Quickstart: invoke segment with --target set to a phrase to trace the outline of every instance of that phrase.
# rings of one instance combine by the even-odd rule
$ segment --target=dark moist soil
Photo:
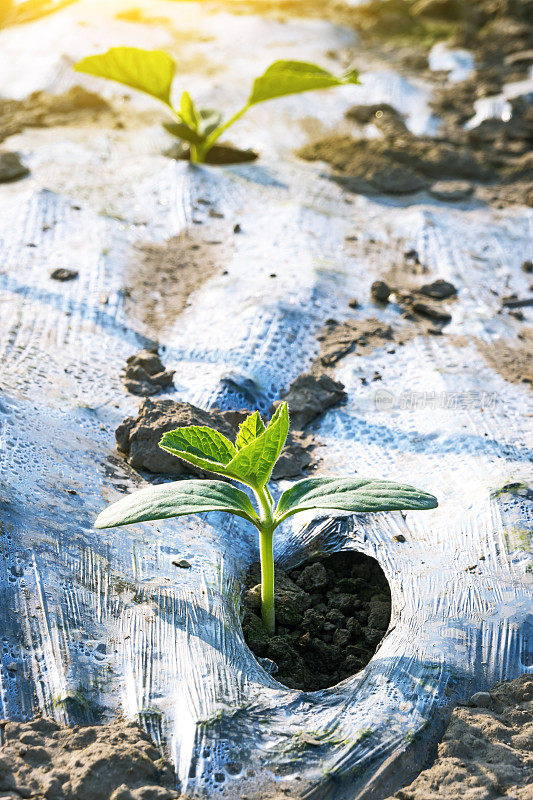
[[[391,595],[387,580],[377,561],[361,553],[344,552],[325,557],[316,557],[308,564],[286,571],[276,566],[275,581],[277,627],[275,636],[269,636],[263,626],[260,614],[260,566],[258,562],[251,566],[245,583],[243,631],[247,644],[259,659],[268,659],[276,665],[272,673],[278,681],[291,688],[314,691],[334,685],[362,669],[372,658],[389,625],[391,610]],[[266,662],[267,669],[272,665]]]
[[[212,165],[228,165],[253,162],[259,157],[259,153],[251,149],[241,149],[231,144],[227,143],[213,146],[210,151],[206,154],[205,163]],[[177,143],[167,150],[165,154],[169,157],[181,160],[190,161],[190,154],[189,145],[182,143]]]

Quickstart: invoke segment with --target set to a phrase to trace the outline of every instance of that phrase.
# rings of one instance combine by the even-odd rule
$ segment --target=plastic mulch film
[[[223,168],[192,168],[157,155],[156,134],[141,130],[133,147],[124,134],[99,131],[98,138],[43,130],[22,134],[13,141],[30,152],[32,179],[1,190],[0,333],[1,716],[25,719],[40,711],[66,722],[108,721],[119,711],[141,719],[156,738],[168,741],[182,791],[193,798],[274,798],[283,786],[310,798],[379,798],[391,780],[399,785],[420,763],[429,742],[441,732],[447,708],[473,691],[531,670],[530,489],[529,388],[507,381],[489,366],[480,350],[514,333],[514,319],[495,315],[495,295],[521,289],[520,263],[528,256],[531,214],[520,208],[498,211],[473,204],[457,209],[423,199],[410,203],[350,196],[322,175],[319,166],[267,156],[257,164]],[[391,585],[393,608],[390,629],[367,668],[332,689],[311,693],[286,689],[264,670],[244,643],[240,623],[240,582],[258,552],[255,529],[221,513],[101,532],[91,527],[96,514],[108,503],[144,482],[114,451],[114,429],[139,403],[123,390],[120,377],[126,358],[151,340],[161,343],[167,368],[176,370],[174,392],[164,395],[205,407],[268,409],[284,388],[311,364],[318,352],[316,335],[326,319],[373,316],[394,323],[396,311],[367,304],[370,284],[381,275],[385,256],[413,246],[432,276],[451,280],[461,291],[445,336],[415,336],[398,345],[340,359],[334,375],[345,384],[349,401],[312,425],[321,459],[319,475],[360,474],[406,481],[437,494],[440,508],[424,513],[298,517],[277,530],[275,552],[278,563],[293,566],[314,553],[355,549],[377,558]],[[139,269],[139,245],[162,246],[185,231],[208,233],[217,223],[207,209],[216,208],[230,232],[237,222],[242,232],[220,234],[230,242],[225,267],[198,287],[183,310],[161,316],[157,264],[152,286]],[[77,268],[79,278],[66,284],[49,280],[51,268]],[[350,253],[344,237],[355,233],[368,246]],[[176,554],[193,565],[176,575]],[[369,370],[380,372],[381,382],[361,382]],[[354,295],[363,303],[355,312],[347,304]],[[401,547],[391,537],[404,534]]]

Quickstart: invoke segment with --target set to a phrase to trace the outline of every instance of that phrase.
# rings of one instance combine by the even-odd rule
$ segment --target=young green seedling
[[[162,484],[140,490],[111,505],[98,516],[94,527],[107,528],[134,523],[164,519],[208,511],[225,511],[243,518],[254,525],[259,531],[261,571],[262,622],[271,634],[275,631],[273,537],[274,530],[287,518],[302,511],[331,509],[353,512],[371,512],[397,510],[421,510],[434,508],[439,504],[434,496],[409,486],[387,481],[352,477],[336,478],[306,478],[295,483],[283,492],[276,506],[268,487],[270,476],[286,440],[289,428],[288,403],[282,402],[266,427],[257,410],[240,424],[235,444],[219,432],[206,426],[189,426],[165,433],[159,444],[164,450],[197,467],[237,481],[251,489],[257,502],[257,509],[253,505],[249,496],[229,483],[217,480],[187,480]]]
[[[342,85],[359,83],[357,71],[351,70],[338,77],[314,64],[296,61],[280,60],[269,66],[263,74],[255,79],[248,99],[244,105],[224,123],[219,111],[211,109],[198,109],[187,91],[182,92],[179,109],[173,106],[171,100],[171,90],[176,68],[174,60],[162,50],[146,50],[129,47],[113,47],[105,53],[84,58],[74,66],[75,70],[115,81],[144,92],[165,104],[177,121],[163,125],[169,132],[189,144],[191,162],[204,162],[208,153],[222,134],[254,105],[282,96]]]

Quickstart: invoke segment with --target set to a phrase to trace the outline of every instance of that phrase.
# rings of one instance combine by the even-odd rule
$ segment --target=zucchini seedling
[[[209,511],[224,511],[243,518],[258,528],[260,549],[262,618],[266,629],[273,634],[275,629],[273,535],[276,528],[289,517],[302,511],[331,509],[353,512],[371,512],[397,510],[421,510],[434,508],[439,504],[434,496],[411,487],[389,481],[349,477],[334,478],[318,477],[302,479],[283,492],[276,506],[268,487],[270,476],[288,435],[289,416],[287,403],[282,401],[266,427],[257,410],[241,423],[234,443],[217,431],[206,426],[189,426],[165,433],[159,444],[164,450],[197,467],[240,482],[251,490],[257,503],[257,509],[252,503],[249,496],[229,483],[217,480],[185,480],[153,486],[140,490],[111,505],[98,516],[94,527],[106,528]]]
[[[165,104],[176,120],[163,125],[167,131],[189,144],[191,161],[202,163],[221,135],[253,106],[278,97],[342,85],[359,83],[357,70],[349,70],[339,77],[314,64],[300,61],[280,60],[269,66],[263,74],[255,79],[249,97],[243,106],[224,122],[221,113],[213,109],[197,108],[188,92],[182,92],[179,109],[174,107],[171,100],[172,84],[176,69],[176,62],[163,50],[146,50],[130,47],[112,47],[106,53],[85,57],[73,67],[77,71],[116,81],[148,94]]]

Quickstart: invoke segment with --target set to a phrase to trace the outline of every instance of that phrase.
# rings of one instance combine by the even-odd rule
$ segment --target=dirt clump
[[[479,181],[488,181],[495,177],[495,171],[484,164],[466,144],[457,144],[424,136],[418,137],[408,132],[399,137],[393,136],[387,138],[357,139],[348,134],[331,134],[306,145],[298,151],[298,155],[309,161],[325,161],[335,169],[330,177],[349,191],[364,194],[409,194],[428,189],[434,181],[452,178],[467,178]]]
[[[123,378],[123,384],[127,391],[135,395],[146,396],[153,395],[173,385],[174,371],[166,371],[157,351],[144,350],[127,358],[127,366]]]
[[[56,268],[50,272],[50,278],[59,282],[68,282],[77,279],[79,275],[79,271],[66,268]]]
[[[0,793],[7,798],[46,798],[50,800],[176,800],[180,795],[175,789],[175,775],[171,764],[165,760],[140,726],[134,723],[119,721],[107,725],[67,728],[50,719],[38,718],[26,723],[2,721],[2,747],[0,751]]]
[[[150,472],[178,476],[183,476],[192,474],[202,477],[213,475],[184,462],[160,448],[158,444],[164,433],[189,425],[208,426],[214,428],[231,440],[235,438],[238,426],[247,416],[248,411],[221,411],[217,409],[206,411],[186,402],[177,402],[169,399],[155,400],[146,399],[141,403],[137,417],[128,417],[117,427],[115,434],[118,451],[125,455],[129,464],[136,469],[146,470]]]
[[[87,90],[80,86],[74,86],[62,94],[56,95],[41,91],[34,92],[22,100],[8,99],[0,99],[0,141],[19,133],[28,127],[51,127],[73,123],[91,122],[100,119],[102,114],[113,114],[111,107],[107,101],[96,93]]]
[[[315,559],[290,571],[276,567],[275,585],[277,629],[274,636],[268,636],[260,616],[260,564],[253,564],[246,579],[245,604],[243,630],[247,644],[257,656],[273,661],[277,669],[274,673],[277,680],[291,688],[313,691],[333,685],[363,668],[371,658],[389,626],[391,607],[390,589],[383,572],[375,560],[360,553],[345,552]]]
[[[515,800],[529,800],[533,795],[531,743],[533,739],[533,675],[524,675],[514,680],[498,684],[489,692],[478,692],[472,699],[473,708],[459,707],[453,711],[449,725],[438,747],[438,753],[434,764],[426,769],[408,786],[395,793],[387,800],[441,800],[444,795],[449,800],[473,800],[506,797]],[[474,702],[481,695],[482,702]]]
[[[475,340],[477,348],[492,369],[496,371],[507,381],[517,384],[533,384],[533,328],[529,327],[524,329],[518,334],[517,339],[503,339],[487,342],[480,339]]]
[[[394,339],[392,327],[388,324],[381,322],[374,318],[363,320],[349,319],[343,322],[338,322],[334,320],[327,321],[325,326],[317,336],[318,341],[322,344],[319,359],[321,364],[327,367],[331,366],[348,353],[355,352],[360,355],[366,354]]]
[[[213,478],[213,473],[207,472],[185,462],[161,449],[158,444],[164,433],[189,425],[209,426],[217,430],[233,442],[236,437],[239,425],[250,413],[246,410],[237,411],[213,409],[207,412],[186,402],[177,402],[169,399],[157,400],[146,399],[141,403],[137,417],[128,417],[117,427],[115,434],[118,451],[125,456],[127,461],[133,468],[159,474],[178,476],[188,476],[192,474],[204,478]],[[297,431],[291,431],[278,461],[273,470],[272,479],[277,480],[301,476],[303,471],[315,467],[316,463],[313,451],[316,443],[312,436],[306,436]]]
[[[30,170],[22,164],[18,155],[12,152],[0,153],[0,183],[4,183],[13,182],[22,179],[30,174]]]
[[[328,375],[324,373],[316,375],[312,373],[303,373],[294,380],[287,391],[281,396],[289,403],[291,428],[301,431],[312,421],[322,414],[325,410],[346,400],[347,396],[342,383],[333,379]],[[274,409],[279,404],[275,402]]]

